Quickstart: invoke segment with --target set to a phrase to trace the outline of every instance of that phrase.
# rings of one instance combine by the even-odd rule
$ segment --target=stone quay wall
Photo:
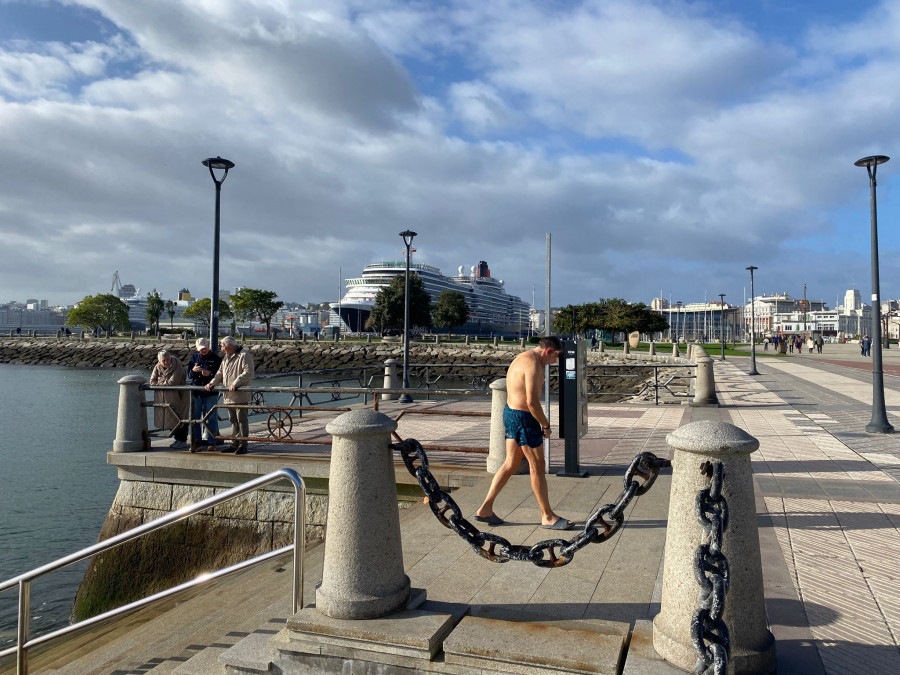
[[[123,544],[92,559],[78,590],[72,614],[73,620],[80,620],[150,595],[187,581],[206,571],[217,570],[293,543],[294,491],[279,491],[275,490],[261,490],[236,498],[141,538]],[[182,483],[174,476],[168,481],[122,480],[97,541],[104,540],[232,487]],[[328,494],[307,489],[306,498],[306,540],[309,545],[324,538]],[[202,472],[195,472],[189,480],[203,480]]]

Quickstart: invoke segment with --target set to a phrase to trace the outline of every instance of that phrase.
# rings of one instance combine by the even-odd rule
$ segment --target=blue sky
[[[113,272],[146,291],[156,288],[169,298],[185,286],[198,296],[209,296],[214,189],[200,159],[221,154],[237,164],[223,187],[221,285],[269,288],[288,301],[336,301],[339,275],[354,276],[370,261],[397,258],[403,246],[397,232],[415,229],[417,258],[451,273],[485,259],[510,292],[543,303],[545,234],[553,234],[553,304],[617,297],[647,302],[659,294],[686,302],[726,293],[728,302],[742,300],[749,284],[745,266],[757,265],[756,292],[785,292],[833,302],[852,284],[870,296],[869,179],[852,162],[869,154],[896,155],[900,133],[900,2],[599,0],[593,2],[333,0],[314,2],[252,1],[0,0],[0,301],[37,297],[64,304],[110,288]],[[882,298],[900,297],[897,187],[900,155],[879,170],[879,226]]]

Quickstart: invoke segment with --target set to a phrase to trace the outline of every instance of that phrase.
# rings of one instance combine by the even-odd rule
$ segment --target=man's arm
[[[543,428],[545,436],[548,435],[550,425],[545,415],[540,401],[541,391],[541,385],[543,381],[543,373],[540,366],[537,362],[532,362],[524,374],[525,376],[525,393],[529,411]]]

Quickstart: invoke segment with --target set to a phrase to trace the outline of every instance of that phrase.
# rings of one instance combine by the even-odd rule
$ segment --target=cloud
[[[511,293],[542,302],[546,232],[553,234],[554,303],[614,296],[646,301],[664,287],[690,301],[703,291],[743,285],[746,264],[789,272],[830,296],[847,282],[826,265],[815,237],[833,237],[849,268],[865,264],[858,240],[841,233],[852,208],[867,218],[866,184],[852,160],[897,145],[898,64],[891,37],[898,13],[894,2],[830,29],[811,16],[791,43],[752,30],[741,18],[680,2],[473,2],[328,1],[310,5],[242,0],[134,3],[87,0],[72,5],[98,11],[115,29],[103,40],[71,43],[30,39],[0,46],[0,235],[12,244],[0,251],[0,289],[32,298],[39,288],[53,300],[72,301],[103,289],[117,268],[125,281],[172,295],[184,285],[201,297],[210,282],[214,187],[200,159],[221,154],[237,164],[222,189],[222,287],[269,287],[287,300],[337,300],[339,268],[349,277],[373,260],[398,257],[401,229],[415,229],[419,259],[451,272],[486,259]],[[870,33],[875,50],[867,54],[855,41]],[[890,209],[890,183],[881,192]]]

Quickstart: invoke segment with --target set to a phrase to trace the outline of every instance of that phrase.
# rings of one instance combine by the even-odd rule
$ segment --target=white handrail
[[[16,653],[17,671],[18,675],[27,675],[27,658],[29,648],[98,622],[139,608],[158,600],[248,567],[293,550],[292,613],[298,612],[303,607],[303,559],[305,551],[306,509],[306,483],[293,469],[282,468],[180,509],[74,553],[0,583],[0,592],[19,586],[19,608],[16,646],[0,651],[0,658]],[[282,479],[287,479],[294,487],[294,544],[263,554],[212,573],[205,573],[190,581],[36,638],[29,640],[30,588],[32,580],[110,549],[220,504]]]

